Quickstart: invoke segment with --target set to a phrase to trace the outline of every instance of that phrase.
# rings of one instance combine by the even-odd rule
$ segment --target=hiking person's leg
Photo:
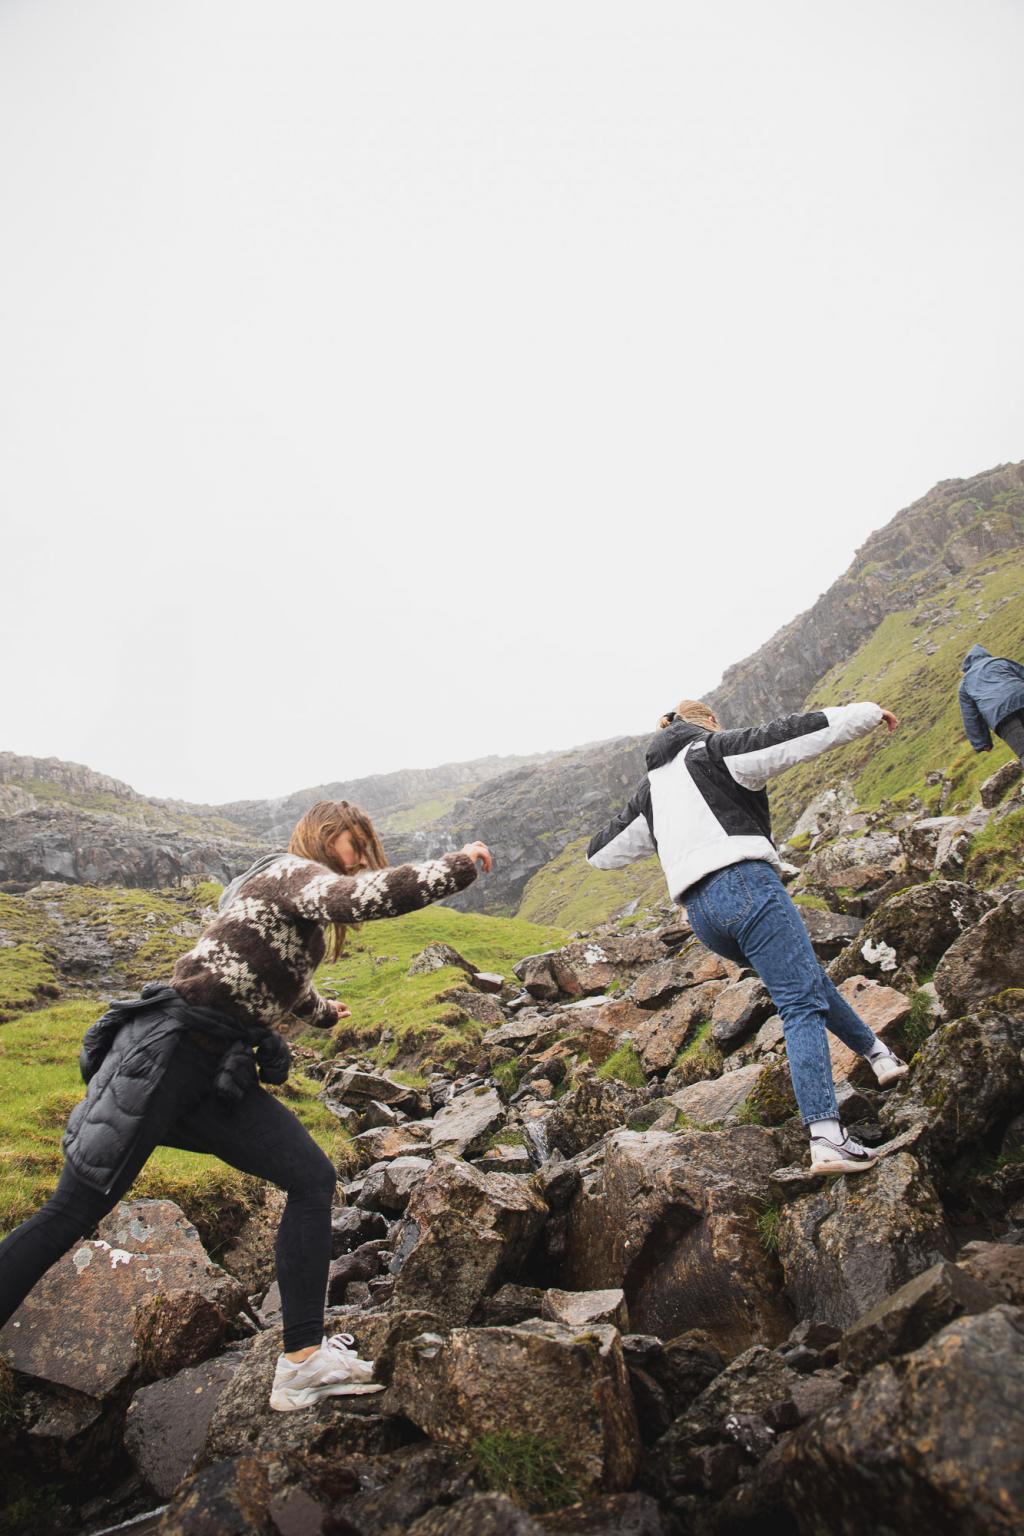
[[[103,1193],[85,1182],[66,1161],[53,1195],[0,1243],[0,1327],[8,1320],[44,1273],[102,1220],[126,1194],[156,1146],[161,1143],[170,1125],[208,1090],[211,1069],[199,1053],[178,1043],[165,1070],[157,1097],[140,1125],[130,1158],[109,1191]]]
[[[1024,712],[1018,711],[1001,720],[996,728],[996,732],[1024,763]]]

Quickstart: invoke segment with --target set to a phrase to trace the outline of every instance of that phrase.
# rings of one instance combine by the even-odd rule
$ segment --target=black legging
[[[1018,711],[1002,719],[996,728],[996,733],[1006,742],[1022,761],[1024,761],[1024,711]]]
[[[109,1194],[102,1194],[83,1183],[66,1163],[53,1197],[0,1244],[0,1327],[6,1322],[45,1271],[98,1223],[126,1193],[155,1147],[164,1145],[215,1155],[236,1168],[280,1186],[288,1196],[277,1236],[275,1254],[282,1309],[284,1350],[292,1353],[321,1342],[331,1246],[331,1206],[337,1178],[334,1166],[291,1111],[260,1087],[251,1088],[231,1112],[226,1112],[210,1087],[218,1059],[183,1037],[178,1042],[148,1116],[134,1156]]]

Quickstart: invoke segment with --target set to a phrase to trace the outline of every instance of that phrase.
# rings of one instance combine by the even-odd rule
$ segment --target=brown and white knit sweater
[[[350,877],[336,875],[319,863],[288,855],[247,881],[225,911],[207,928],[196,946],[176,962],[171,985],[191,1004],[215,1008],[258,1028],[273,1027],[286,1013],[320,1028],[335,1023],[335,1009],[313,989],[311,978],[325,954],[324,928],[331,923],[353,924],[417,910],[470,885],[477,875],[475,863],[467,854],[453,853],[423,864],[394,866]]]

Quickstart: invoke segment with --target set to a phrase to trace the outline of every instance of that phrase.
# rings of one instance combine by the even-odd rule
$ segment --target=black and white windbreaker
[[[708,873],[746,859],[764,860],[782,869],[772,837],[768,797],[764,787],[770,777],[870,731],[882,721],[880,706],[865,702],[788,716],[751,729],[712,731],[680,721],[656,733],[646,751],[647,774],[623,811],[590,841],[587,862],[599,869],[615,869],[653,852],[658,853],[673,901],[685,900],[685,891]]]

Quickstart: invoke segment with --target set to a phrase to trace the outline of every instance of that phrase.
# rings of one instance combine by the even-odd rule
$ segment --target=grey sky
[[[201,0],[0,0],[0,426],[4,679],[0,748],[83,761],[152,793],[210,800],[281,793],[326,779],[502,752],[543,750],[648,728],[682,691],[700,692],[827,588],[869,533],[936,482],[1022,456],[1024,9],[1017,2],[928,0],[532,3]]]

